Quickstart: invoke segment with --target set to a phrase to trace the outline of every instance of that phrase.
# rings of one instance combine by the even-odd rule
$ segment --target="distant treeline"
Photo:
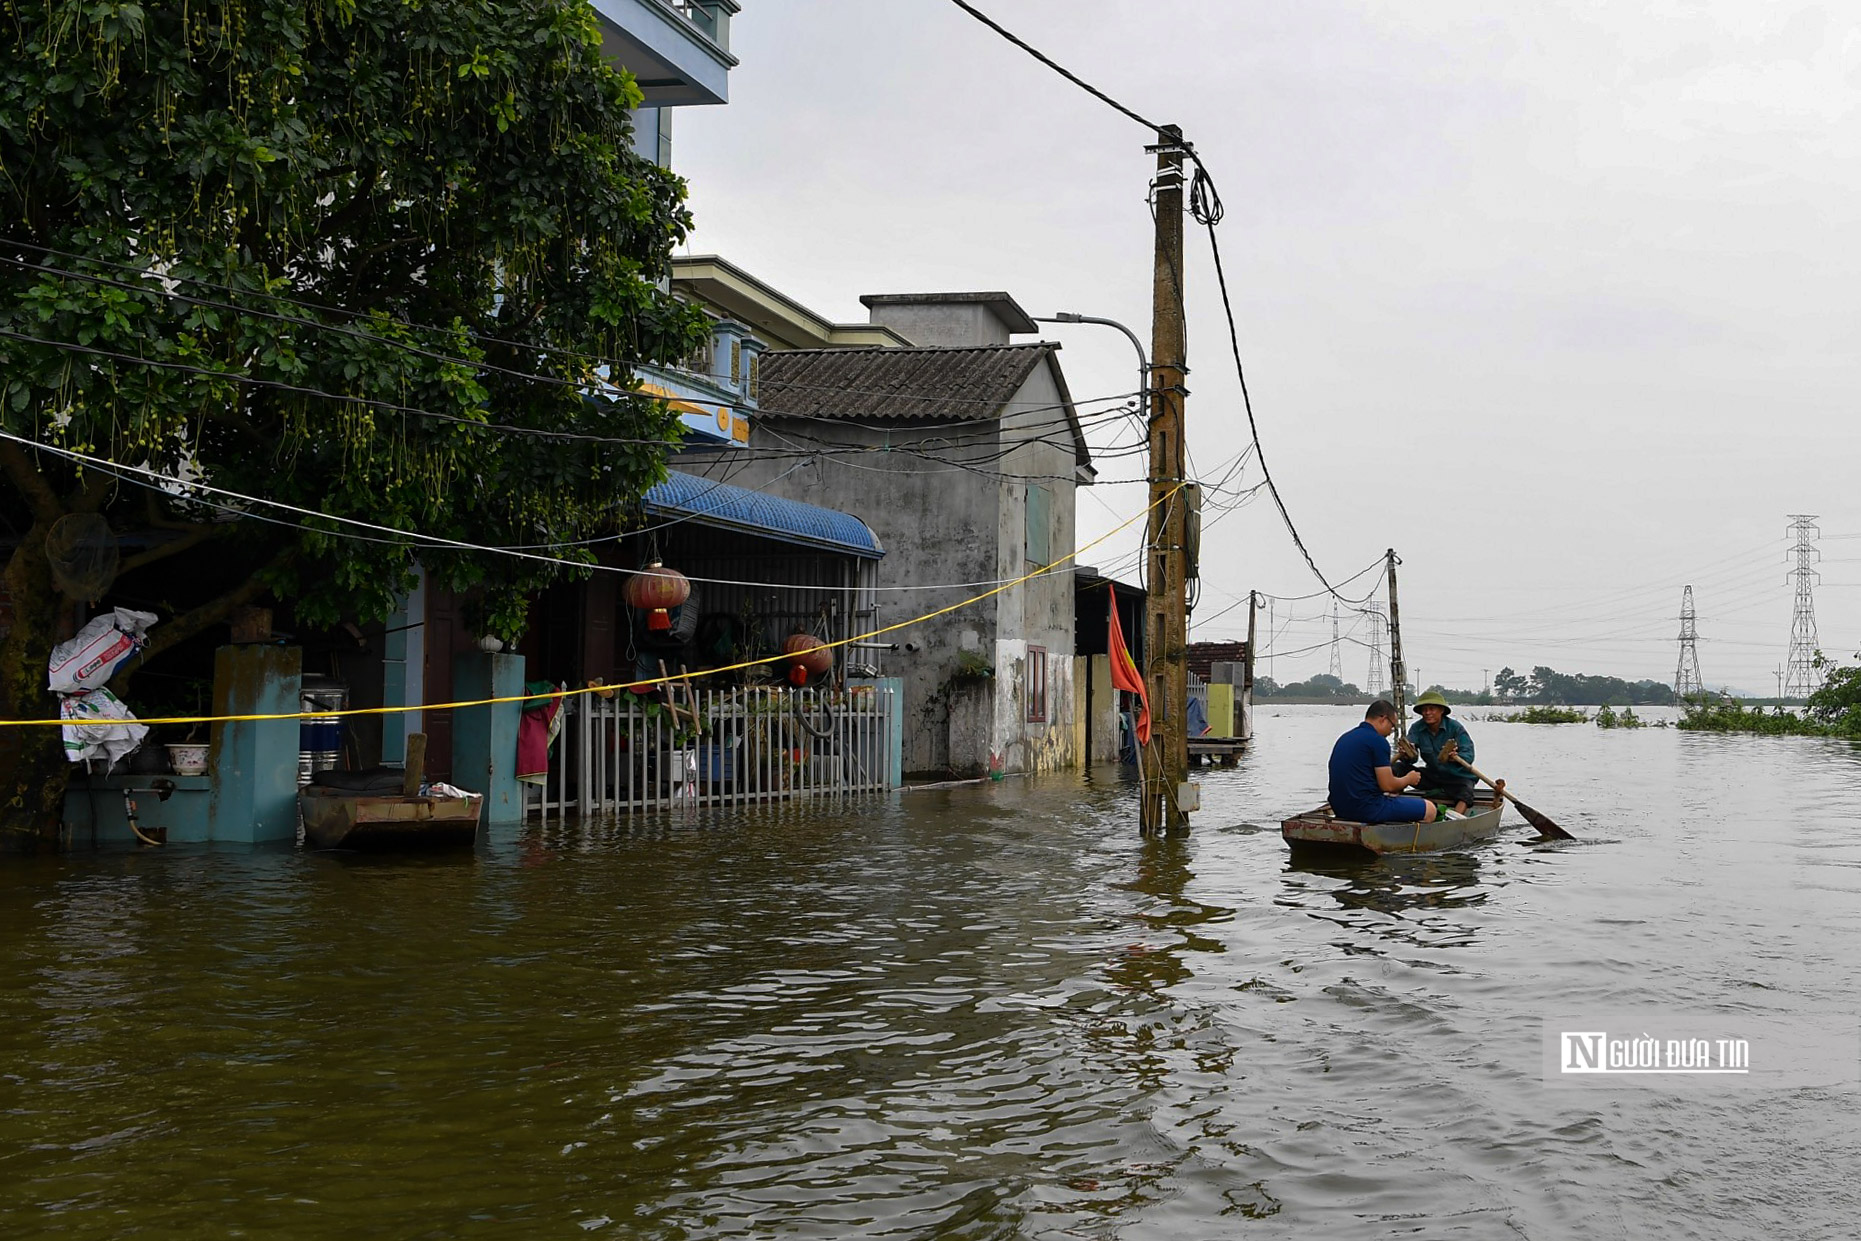
[[[1494,691],[1499,697],[1520,702],[1622,706],[1629,705],[1664,705],[1674,702],[1673,688],[1669,684],[1651,680],[1627,681],[1619,677],[1561,673],[1546,666],[1535,666],[1528,677],[1521,675],[1505,667],[1494,677]]]
[[[1653,680],[1626,681],[1618,677],[1560,673],[1546,666],[1536,666],[1527,677],[1507,666],[1495,677],[1492,692],[1449,688],[1435,683],[1426,691],[1439,693],[1452,704],[1489,705],[1499,702],[1624,706],[1633,705],[1665,705],[1675,701],[1671,685]],[[1292,698],[1360,702],[1368,698],[1366,691],[1331,674],[1319,674],[1307,680],[1281,685],[1268,676],[1255,677],[1255,698]]]

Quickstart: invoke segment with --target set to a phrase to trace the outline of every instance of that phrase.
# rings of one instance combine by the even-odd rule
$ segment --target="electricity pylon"
[[[1796,541],[1789,554],[1793,567],[1787,577],[1794,580],[1795,594],[1791,637],[1784,690],[1784,697],[1806,698],[1821,686],[1822,676],[1815,663],[1819,647],[1814,607],[1813,586],[1819,575],[1812,566],[1821,557],[1813,542],[1819,534],[1814,515],[1793,514],[1788,532],[1795,536]]]
[[[1373,699],[1383,698],[1385,692],[1387,667],[1383,647],[1383,635],[1387,628],[1387,617],[1381,603],[1371,602],[1360,610],[1371,622],[1370,660],[1364,690]]]
[[[1697,655],[1696,615],[1691,584],[1684,588],[1682,608],[1680,616],[1679,655],[1674,684],[1674,693],[1679,700],[1703,693],[1703,685]]]
[[[1332,631],[1329,672],[1332,677],[1342,681],[1342,669],[1339,630],[1339,616],[1337,600],[1334,596],[1332,603]]]

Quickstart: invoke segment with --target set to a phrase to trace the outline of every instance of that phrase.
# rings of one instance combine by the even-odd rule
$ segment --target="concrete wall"
[[[1073,725],[1082,702],[1074,680],[1075,602],[1071,560],[999,596],[996,651],[997,696],[991,747],[1009,771],[1044,771],[1077,766],[1082,760]],[[1030,553],[1028,491],[1037,485],[1048,492],[1045,507],[1047,564],[1074,551],[1076,455],[1069,429],[1059,423],[1061,395],[1050,365],[1041,365],[1027,378],[1002,421],[1002,442],[1015,445],[994,468],[1006,476],[998,484],[997,579],[1014,578],[1042,567]],[[1047,652],[1047,720],[1029,721],[1028,647],[1041,647]]]
[[[870,311],[870,322],[890,328],[919,345],[965,347],[1010,344],[1009,328],[989,304],[978,302],[936,303],[884,304],[873,306]]]
[[[1083,752],[1087,764],[1114,763],[1118,761],[1120,742],[1119,695],[1111,680],[1111,666],[1109,655],[1094,655],[1081,659],[1087,666],[1086,676],[1090,679],[1089,695],[1091,712],[1089,750]],[[1083,712],[1087,694],[1082,688],[1077,697],[1079,708]]]
[[[1032,373],[1009,406],[999,436],[972,424],[957,428],[896,423],[876,431],[844,423],[790,421],[767,415],[756,418],[747,451],[680,455],[676,468],[858,516],[872,528],[887,551],[877,568],[878,627],[933,612],[990,589],[963,583],[996,583],[1038,567],[1027,560],[1027,483],[1003,476],[1034,476],[1048,489],[1049,556],[1056,559],[1074,550],[1075,458],[1051,368],[1044,364]],[[1036,771],[1077,765],[1073,578],[1070,561],[1054,573],[886,637],[902,648],[883,657],[884,671],[901,678],[904,764],[908,773],[983,774],[992,757],[1007,771]],[[1046,723],[1026,721],[1027,648],[1031,643],[1048,651],[1049,702]],[[853,447],[891,450],[796,461],[797,433]],[[965,654],[993,668],[993,685],[966,683],[963,676]],[[967,458],[971,466],[939,464]]]
[[[849,513],[868,523],[887,551],[876,570],[877,628],[962,602],[986,587],[889,590],[885,587],[992,581],[998,577],[999,500],[992,477],[936,462],[952,432],[948,427],[900,425],[881,433],[850,425],[809,422],[792,429],[779,419],[761,419],[753,427],[748,451],[680,456],[677,467],[745,487]],[[883,671],[902,680],[903,769],[914,774],[964,768],[951,755],[950,701],[953,682],[965,652],[992,662],[995,647],[997,599],[993,598],[885,637],[902,649],[882,655]],[[797,466],[790,429],[858,448],[893,448],[841,458],[825,455]],[[966,445],[966,452],[983,458],[997,450],[992,436]]]

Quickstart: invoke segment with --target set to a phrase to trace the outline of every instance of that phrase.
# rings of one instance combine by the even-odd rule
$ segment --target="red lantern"
[[[627,581],[623,595],[628,605],[648,612],[647,629],[655,631],[669,630],[671,626],[669,609],[683,605],[691,594],[690,581],[677,570],[664,567],[660,562],[654,561]]]
[[[784,640],[783,651],[790,669],[789,678],[793,684],[802,685],[809,677],[817,679],[824,676],[831,670],[833,663],[832,651],[820,639],[805,633],[794,633]]]

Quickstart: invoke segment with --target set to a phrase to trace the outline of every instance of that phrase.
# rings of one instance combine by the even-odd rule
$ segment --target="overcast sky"
[[[1399,549],[1405,648],[1425,680],[1470,687],[1504,664],[1672,680],[1682,585],[1695,584],[1705,680],[1768,692],[1789,645],[1786,514],[1819,514],[1825,559],[1816,607],[1824,649],[1849,657],[1861,643],[1861,427],[1853,414],[1861,259],[1853,238],[1861,195],[1861,11],[1852,5],[1764,2],[1512,5],[1142,0],[979,0],[980,7],[1143,115],[1181,125],[1213,173],[1229,211],[1220,233],[1267,464],[1319,565],[1336,581]],[[1146,132],[1015,49],[945,0],[748,0],[734,24],[730,105],[680,110],[674,123],[674,166],[692,181],[696,253],[719,253],[836,320],[864,321],[860,293],[1007,289],[1034,315],[1068,309],[1122,320],[1149,340],[1151,250]],[[1210,529],[1196,639],[1244,634],[1245,606],[1215,616],[1251,588],[1296,597],[1318,589],[1264,493]],[[1190,445],[1201,474],[1214,475],[1249,442],[1205,236],[1189,234]],[[1080,401],[1132,388],[1135,355],[1115,331],[1075,325],[1051,332]],[[1111,529],[1145,502],[1128,459],[1078,500],[1082,543]],[[1329,642],[1324,600],[1275,604],[1279,651]],[[1086,564],[1130,566],[1138,540],[1126,534],[1081,555]],[[1273,662],[1281,681],[1327,670],[1325,647]],[[1344,644],[1345,678],[1363,682],[1368,649]],[[1346,611],[1343,629],[1365,638],[1369,624]],[[1236,485],[1261,481],[1251,461]]]

